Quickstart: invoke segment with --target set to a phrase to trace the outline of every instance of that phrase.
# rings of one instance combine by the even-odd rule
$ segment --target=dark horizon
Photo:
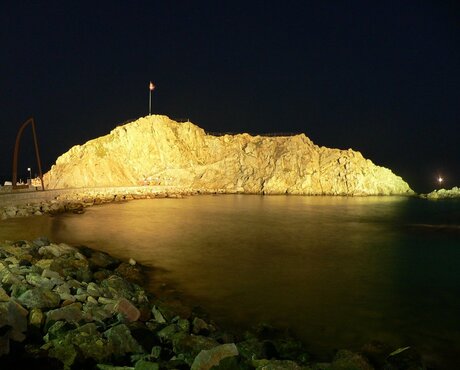
[[[35,117],[44,171],[49,170],[59,156],[74,146],[108,133],[119,124],[148,114],[148,84],[151,79],[156,85],[153,96],[153,112],[177,119],[188,119],[209,132],[226,132],[258,134],[276,132],[304,133],[317,145],[359,151],[374,163],[388,168],[408,182],[416,192],[427,192],[437,188],[436,177],[441,174],[446,180],[442,187],[460,186],[460,104],[458,91],[460,84],[460,11],[456,2],[408,1],[402,4],[396,0],[374,5],[361,0],[348,3],[334,2],[288,2],[278,6],[265,2],[224,2],[200,1],[190,4],[140,1],[132,4],[120,1],[113,2],[45,5],[13,3],[1,6],[0,16],[3,53],[1,67],[2,134],[0,138],[0,182],[11,179],[11,163],[15,136],[21,124],[30,116]],[[27,166],[36,171],[31,131],[25,130],[19,166],[19,177],[27,177]]]

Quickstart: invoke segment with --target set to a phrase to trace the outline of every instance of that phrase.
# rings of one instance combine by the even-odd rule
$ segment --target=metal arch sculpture
[[[13,159],[13,170],[12,177],[13,189],[20,188],[16,185],[17,183],[17,173],[18,157],[21,137],[24,130],[26,126],[30,124],[32,127],[35,149],[36,156],[39,173],[39,177],[41,181],[42,188],[43,192],[45,189],[43,181],[43,177],[40,158],[37,139],[35,127],[35,123],[33,117],[31,117],[25,121],[20,128],[16,137]]]

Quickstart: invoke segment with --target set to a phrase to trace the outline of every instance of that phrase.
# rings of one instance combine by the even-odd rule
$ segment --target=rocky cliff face
[[[282,137],[251,136],[247,134],[216,136],[209,135],[192,123],[178,123],[165,116],[153,115],[116,128],[107,135],[73,147],[60,157],[45,176],[45,187],[51,188],[114,186],[126,186],[147,183],[154,185],[174,185],[209,190],[222,190],[229,192],[276,194],[333,195],[380,195],[413,193],[407,183],[387,169],[375,165],[356,151],[333,149],[317,146],[305,135]]]

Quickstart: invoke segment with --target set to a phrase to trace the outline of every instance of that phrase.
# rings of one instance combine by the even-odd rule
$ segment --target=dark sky
[[[105,134],[118,124],[148,114],[148,81],[156,83],[153,100],[154,112],[177,118],[188,118],[207,131],[260,133],[279,132],[306,133],[317,145],[358,150],[375,163],[388,167],[401,176],[418,192],[434,189],[436,174],[443,174],[448,188],[460,184],[460,10],[455,1],[262,1],[152,1],[64,1],[56,2],[2,1],[0,8],[0,103],[1,110],[0,180],[10,179],[12,154],[16,133],[21,123],[30,116],[35,116],[45,172],[54,163],[57,157],[75,145]],[[36,172],[30,137],[32,131],[26,130],[19,171],[26,178],[28,165]]]

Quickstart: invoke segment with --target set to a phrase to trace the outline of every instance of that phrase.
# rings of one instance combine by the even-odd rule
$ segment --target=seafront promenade
[[[43,191],[25,190],[10,192],[0,192],[0,207],[10,206],[15,205],[21,205],[31,203],[37,203],[51,200],[62,194],[68,193],[70,189],[62,189],[58,190],[49,190]]]

